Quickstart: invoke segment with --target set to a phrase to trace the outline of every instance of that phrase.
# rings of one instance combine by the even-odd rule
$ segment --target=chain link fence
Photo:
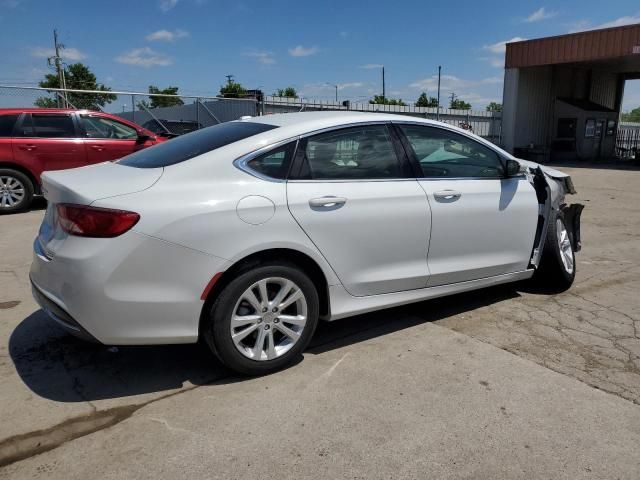
[[[440,108],[439,113],[437,108],[391,105],[384,105],[380,104],[321,101],[317,101],[293,98],[266,96],[264,100],[264,114],[285,113],[299,111],[313,111],[334,110],[389,113],[436,120],[453,125],[464,128],[497,144],[501,143],[501,112],[495,112],[475,110],[457,110]]]
[[[151,95],[139,92],[99,91],[48,89],[37,87],[0,86],[0,108],[61,108],[84,109],[102,111],[113,114],[134,122],[159,134],[178,135],[220,123],[238,119],[244,116],[257,116],[260,112],[260,103],[254,98],[237,99],[233,98],[157,94]]]
[[[173,136],[246,116],[307,111],[342,110],[390,113],[437,120],[467,129],[497,144],[501,143],[501,112],[441,109],[420,107],[358,103],[321,102],[310,100],[267,96],[259,98],[234,98],[157,94],[152,95],[142,92],[99,91],[48,89],[38,87],[0,86],[0,108],[29,108],[33,107],[52,108],[70,108],[98,110],[118,115],[162,135]]]

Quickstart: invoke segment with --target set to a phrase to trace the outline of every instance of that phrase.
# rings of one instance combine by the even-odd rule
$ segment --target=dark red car
[[[117,159],[136,151],[166,140],[158,137],[151,131],[114,115],[84,110],[46,109],[35,109],[0,109],[0,214],[18,211],[27,208],[35,195],[41,194],[40,176],[43,171],[67,169]]]

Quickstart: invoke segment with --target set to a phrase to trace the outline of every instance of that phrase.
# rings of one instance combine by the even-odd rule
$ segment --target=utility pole
[[[61,95],[63,103],[61,108],[68,108],[66,92],[64,89],[66,89],[66,82],[65,75],[60,52],[64,47],[64,45],[58,42],[58,36],[57,31],[58,30],[54,29],[54,42],[55,56],[47,58],[50,66],[53,59],[56,70],[58,77],[60,88],[64,90]]]
[[[385,69],[383,65],[382,67],[382,92],[383,102],[385,98],[386,99],[385,80]]]
[[[437,109],[436,118],[439,122],[440,118],[440,94],[441,74],[441,66],[438,66],[438,79],[437,100]]]
[[[450,97],[449,95],[450,101],[450,105],[453,105],[457,97],[458,96],[454,93],[456,92],[451,92]]]

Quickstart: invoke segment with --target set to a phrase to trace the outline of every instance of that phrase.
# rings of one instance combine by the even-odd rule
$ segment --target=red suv
[[[133,123],[116,116],[104,113],[82,110],[44,109],[0,109],[0,213],[14,212],[28,208],[34,195],[40,194],[40,176],[43,171],[65,169],[118,159],[133,152],[166,140],[158,137],[150,131]]]

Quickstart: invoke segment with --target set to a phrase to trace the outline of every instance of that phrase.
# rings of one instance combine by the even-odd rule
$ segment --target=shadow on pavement
[[[78,402],[117,398],[179,389],[187,382],[196,385],[229,383],[241,380],[220,363],[203,345],[180,345],[109,347],[80,340],[68,334],[51,321],[42,310],[38,310],[22,321],[13,332],[9,341],[9,353],[23,382],[36,394],[47,399],[62,402]],[[317,354],[385,335],[421,324],[434,321],[519,296],[514,286],[501,286],[385,310],[332,322],[321,322],[307,351],[310,354]]]

